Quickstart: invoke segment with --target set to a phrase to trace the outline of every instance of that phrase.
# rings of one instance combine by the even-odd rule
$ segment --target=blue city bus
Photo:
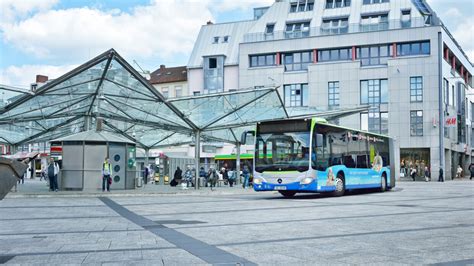
[[[254,175],[253,186],[255,191],[277,191],[285,197],[291,197],[300,192],[328,193],[334,196],[342,196],[347,190],[366,189],[377,189],[381,191],[389,190],[395,186],[394,172],[391,160],[393,157],[392,140],[386,136],[329,124],[326,120],[319,118],[309,118],[307,119],[299,119],[263,122],[257,124],[255,135],[255,150],[253,170]]]

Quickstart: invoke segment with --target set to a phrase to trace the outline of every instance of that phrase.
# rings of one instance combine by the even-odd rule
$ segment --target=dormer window
[[[219,38],[220,37],[216,36],[214,37],[213,38],[213,44],[217,44],[219,42]]]
[[[363,5],[374,4],[383,3],[387,3],[390,1],[388,0],[363,0]]]
[[[312,11],[314,8],[314,0],[299,0],[295,2],[292,2],[290,5],[290,13],[303,12],[308,11]]]
[[[221,42],[225,43],[228,43],[229,37],[228,35],[227,35],[223,37],[223,41]]]
[[[405,28],[406,27],[410,27],[411,25],[411,10],[402,10],[401,13],[401,27]]]
[[[274,30],[275,24],[268,24],[266,25],[265,34],[273,34]]]
[[[338,34],[347,33],[348,31],[348,19],[346,16],[345,18],[325,19],[323,19],[321,27],[321,33],[324,34]]]
[[[345,7],[349,7],[351,3],[351,0],[326,0],[326,9],[340,8]]]
[[[311,22],[307,21],[306,22],[288,23],[286,25],[285,34],[285,38],[293,38],[308,37],[310,32],[310,23]]]
[[[361,31],[369,31],[384,30],[388,29],[388,16],[387,12],[382,14],[362,15],[361,18]]]

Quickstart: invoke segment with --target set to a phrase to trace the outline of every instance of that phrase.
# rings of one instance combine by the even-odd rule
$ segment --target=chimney
[[[46,83],[48,80],[48,76],[42,75],[36,75],[36,83]]]
[[[167,67],[165,65],[160,65],[160,70],[163,70]]]
[[[210,20],[205,23],[208,25],[212,25],[214,23]]]

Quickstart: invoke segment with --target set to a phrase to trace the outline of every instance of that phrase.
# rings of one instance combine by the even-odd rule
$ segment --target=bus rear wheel
[[[336,189],[332,194],[332,195],[337,197],[342,196],[344,195],[345,191],[344,177],[343,176],[341,173],[338,173],[335,181],[335,185]]]
[[[383,192],[387,190],[387,184],[385,172],[383,175],[382,173],[381,180],[381,185],[380,192]]]
[[[286,198],[290,198],[294,196],[297,193],[294,191],[277,191]]]

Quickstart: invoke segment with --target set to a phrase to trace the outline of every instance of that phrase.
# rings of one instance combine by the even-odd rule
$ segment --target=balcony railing
[[[268,41],[275,40],[279,40],[312,37],[355,33],[390,30],[397,29],[422,27],[427,26],[424,18],[413,18],[409,21],[395,20],[390,20],[387,22],[375,24],[349,24],[347,27],[331,28],[313,27],[306,31],[295,31],[291,32],[281,31],[275,31],[271,34],[262,32],[260,33],[248,33],[244,35],[243,43]]]

